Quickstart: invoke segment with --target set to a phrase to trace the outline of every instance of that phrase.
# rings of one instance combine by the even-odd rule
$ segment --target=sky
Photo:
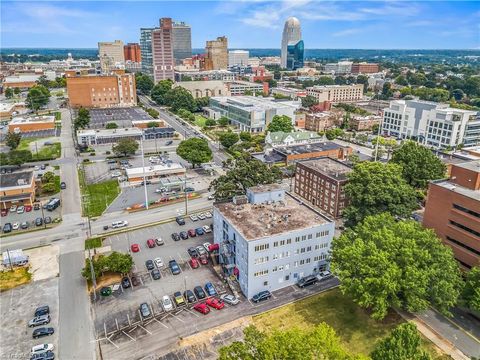
[[[34,2],[1,0],[0,47],[95,48],[98,41],[111,41],[118,39],[128,42],[139,42],[139,28],[157,26],[160,17],[170,17],[177,21],[185,21],[192,26],[192,48],[203,48],[206,41],[223,35],[227,36],[229,48],[280,48],[283,24],[290,15],[300,19],[305,47],[309,49],[336,48],[353,49],[480,49],[480,3],[475,1],[423,1],[419,2],[403,1],[330,1],[290,0],[265,1],[259,0],[215,1],[47,1],[38,0]]]

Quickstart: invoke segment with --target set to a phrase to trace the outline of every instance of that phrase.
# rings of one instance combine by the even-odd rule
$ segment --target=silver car
[[[29,322],[28,326],[31,327],[48,324],[50,321],[50,316],[51,315],[48,314],[44,315],[38,316],[29,321]]]
[[[225,294],[220,297],[224,302],[229,304],[232,305],[237,305],[240,301],[238,298],[233,295],[227,294]]]

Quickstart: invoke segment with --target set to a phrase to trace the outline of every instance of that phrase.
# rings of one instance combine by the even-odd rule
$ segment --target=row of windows
[[[297,268],[298,266],[302,266],[306,264],[310,264],[312,262],[312,258],[307,258],[305,259],[298,260],[293,262],[293,268]],[[272,273],[289,270],[290,268],[290,264],[283,264],[285,265],[280,265],[272,267]],[[254,277],[259,277],[263,276],[268,275],[269,271],[268,269],[264,269],[254,273]],[[325,253],[320,255],[313,258],[313,261],[318,261],[325,260],[328,258],[328,254]]]
[[[254,262],[255,265],[262,264],[266,262],[268,262],[269,258],[270,257],[266,256],[264,257],[260,257],[255,259]]]
[[[478,237],[480,237],[480,232],[474,230],[466,226],[451,220],[450,219],[450,224],[454,225],[455,226]]]
[[[477,250],[455,239],[450,237],[451,236],[446,236],[447,240],[471,252],[472,252],[478,256],[480,256],[480,251]]]
[[[273,247],[284,246],[286,244],[291,244],[291,240],[289,237],[289,239],[277,241],[274,241],[273,246]]]
[[[453,204],[453,207],[456,209],[478,218],[480,218],[480,213],[474,211],[466,208],[457,204]]]
[[[295,237],[295,242],[297,242],[309,240],[313,239],[314,234],[310,232],[310,234]],[[291,239],[289,238],[290,239],[276,241],[273,243],[273,247],[277,247],[286,245],[287,244],[291,244]],[[269,249],[269,243],[264,243],[266,244],[255,245],[254,250],[256,252],[267,250]],[[315,235],[316,238],[324,237],[329,235],[329,230],[324,230],[317,232]]]
[[[265,269],[265,270],[258,271],[254,273],[254,277],[258,277],[262,276],[267,275],[269,271],[267,270],[269,269]]]
[[[267,242],[266,244],[256,245],[254,248],[254,250],[255,252],[262,251],[269,249],[269,245]]]
[[[286,251],[281,253],[275,254],[274,254],[272,259],[275,260],[281,259],[283,258],[287,258],[291,256],[290,251]]]

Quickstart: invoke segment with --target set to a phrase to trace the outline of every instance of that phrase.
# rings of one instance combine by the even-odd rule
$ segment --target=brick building
[[[35,191],[36,187],[32,169],[29,171],[15,172],[4,174],[0,177],[0,205],[1,209],[7,209],[12,205],[32,205],[35,200]]]
[[[379,126],[382,118],[381,116],[370,115],[372,116],[352,116],[349,121],[348,124],[350,129],[352,130],[359,131],[363,131],[372,130],[372,129],[375,125]]]
[[[162,80],[170,79],[174,81],[174,67],[175,63],[173,51],[173,39],[172,30],[173,26],[171,18],[162,18],[160,21],[160,28],[155,28],[151,34],[151,44],[152,62],[154,83],[156,83]]]
[[[305,129],[307,130],[319,132],[324,131],[331,128],[341,124],[342,120],[342,112],[338,111],[331,111],[333,112],[327,111],[329,112],[307,113],[305,119]]]
[[[228,43],[227,39],[224,35],[223,37],[219,37],[215,40],[207,41],[205,50],[206,54],[205,62],[205,66],[204,70],[223,70],[228,68]]]
[[[131,61],[136,63],[140,63],[141,61],[141,54],[140,45],[137,43],[129,43],[125,45],[124,46],[124,55],[125,61]]]
[[[328,101],[335,103],[346,102],[353,102],[361,100],[363,97],[363,84],[357,84],[353,85],[316,85],[312,87],[307,87],[307,95],[312,96],[319,102]]]
[[[379,65],[376,63],[369,63],[364,62],[360,63],[356,63],[352,64],[351,72],[354,74],[360,74],[377,73],[381,70],[379,70]]]
[[[18,117],[14,118],[9,122],[8,127],[10,132],[20,133],[24,133],[33,132],[41,130],[53,130],[55,127],[55,117],[51,116],[43,115],[44,116],[22,117]]]
[[[347,175],[354,170],[340,161],[326,157],[318,159],[298,162],[296,168],[294,192],[314,206],[316,206],[329,215],[335,218],[341,217],[344,209],[349,204],[344,191],[344,185],[348,182]]]
[[[480,160],[457,164],[452,164],[450,178],[446,180],[433,181],[429,185],[428,193],[423,221],[423,225],[428,228],[432,228],[445,244],[451,247],[455,257],[464,268],[469,269],[474,266],[480,265]]]

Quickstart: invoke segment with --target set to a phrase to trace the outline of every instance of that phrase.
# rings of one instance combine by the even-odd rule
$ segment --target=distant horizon
[[[404,50],[413,51],[421,50],[434,51],[478,51],[480,54],[480,48],[346,48],[338,47],[336,48],[305,48],[305,50],[377,50],[400,51]],[[36,49],[59,50],[71,49],[74,50],[98,50],[98,47],[37,47],[30,46],[16,47],[0,47],[0,51],[7,49]],[[232,47],[227,50],[276,50],[281,51],[280,47]],[[192,50],[205,49],[200,47],[192,47]],[[125,41],[124,44],[128,44]]]

